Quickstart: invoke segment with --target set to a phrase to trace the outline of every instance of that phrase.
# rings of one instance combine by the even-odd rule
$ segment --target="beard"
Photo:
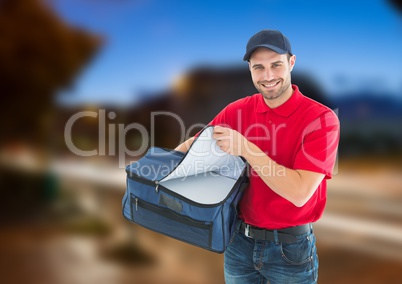
[[[262,87],[261,84],[271,84],[277,80],[271,81],[260,81],[254,84],[257,90],[263,95],[264,99],[269,100],[274,100],[282,96],[290,86],[291,85],[290,78],[289,78],[285,81],[281,80],[276,87],[280,86],[279,89],[275,88],[271,90],[267,90]]]

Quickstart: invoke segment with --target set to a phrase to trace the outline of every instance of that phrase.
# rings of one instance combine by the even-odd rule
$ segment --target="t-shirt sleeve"
[[[334,112],[330,111],[325,113],[316,119],[305,128],[302,135],[301,145],[296,155],[294,166],[294,169],[302,169],[325,174],[325,178],[330,179],[332,176],[336,161],[340,130],[340,126],[338,118]]]

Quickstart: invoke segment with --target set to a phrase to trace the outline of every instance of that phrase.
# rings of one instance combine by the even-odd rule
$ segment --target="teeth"
[[[278,83],[276,82],[272,84],[261,84],[265,87],[272,87],[276,85]]]

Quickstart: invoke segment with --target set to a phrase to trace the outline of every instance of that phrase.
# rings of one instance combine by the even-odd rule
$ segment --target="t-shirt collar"
[[[270,108],[265,102],[262,95],[259,96],[258,104],[257,107],[256,112],[258,113],[273,112],[278,115],[283,117],[287,117],[291,115],[296,109],[299,105],[303,97],[298,88],[296,85],[292,84],[293,93],[292,95],[286,102],[279,106],[275,108]]]

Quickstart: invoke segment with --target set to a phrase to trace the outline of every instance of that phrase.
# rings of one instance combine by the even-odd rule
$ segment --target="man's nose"
[[[264,70],[263,77],[264,80],[269,81],[274,79],[274,74],[271,69],[268,68]]]

